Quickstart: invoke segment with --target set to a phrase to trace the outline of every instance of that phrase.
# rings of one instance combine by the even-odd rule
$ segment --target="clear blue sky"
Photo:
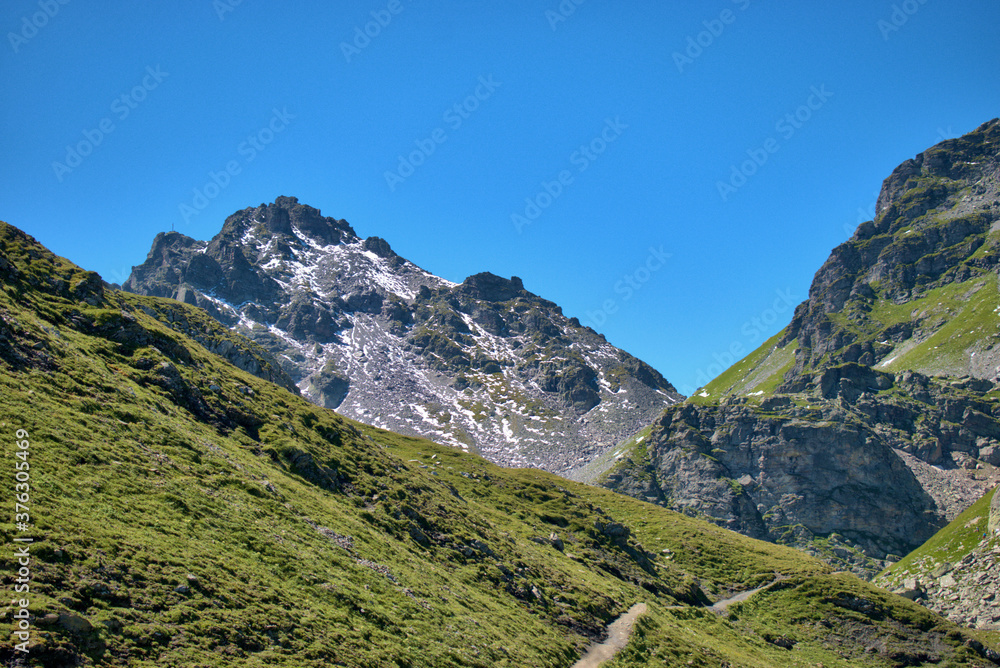
[[[104,3],[99,11],[79,0],[10,0],[0,11],[0,89],[3,95],[0,147],[0,218],[21,227],[58,253],[114,282],[144,260],[154,234],[172,227],[198,239],[211,238],[231,212],[288,194],[352,223],[361,236],[382,235],[403,257],[455,282],[481,270],[522,277],[528,289],[556,302],[689,392],[719,370],[731,347],[747,352],[786,323],[821,263],[871,210],[881,181],[896,165],[945,137],[961,134],[1000,114],[1000,4],[993,0],[846,0],[820,3],[750,0],[693,3],[527,0],[517,3],[404,0],[346,0],[330,3],[207,0],[179,3]]]

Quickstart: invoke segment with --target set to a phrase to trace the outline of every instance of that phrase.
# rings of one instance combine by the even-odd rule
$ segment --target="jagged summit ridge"
[[[557,305],[526,290],[521,279],[478,273],[457,284],[431,274],[396,254],[384,238],[360,238],[346,221],[327,217],[293,197],[278,197],[274,203],[243,209],[228,217],[219,233],[209,241],[198,241],[177,233],[158,234],[145,263],[134,268],[124,290],[176,299],[199,306],[271,351],[307,398],[364,422],[479,452],[504,465],[535,466],[567,474],[641,429],[681,396],[660,374],[563,313]]]
[[[927,151],[903,162],[884,180],[876,204],[876,218],[897,202],[906,191],[908,182],[924,173],[953,180],[982,181],[996,166],[995,161],[984,160],[984,148],[997,147],[997,134],[1000,130],[1000,118],[995,118],[983,124],[971,133],[960,137],[944,140]]]

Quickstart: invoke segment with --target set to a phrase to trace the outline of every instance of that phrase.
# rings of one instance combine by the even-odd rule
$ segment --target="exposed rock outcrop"
[[[921,595],[919,600],[929,608],[963,625],[981,629],[1000,630],[1000,602],[996,599],[1000,591],[1000,571],[995,567],[1000,559],[1000,541],[985,541],[955,564],[945,562],[935,568],[932,576],[920,581]]]

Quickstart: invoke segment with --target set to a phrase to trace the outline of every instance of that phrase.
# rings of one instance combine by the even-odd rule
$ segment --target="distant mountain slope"
[[[787,328],[697,392],[684,404],[668,409],[643,445],[629,449],[605,481],[609,487],[719,522],[750,535],[802,547],[826,559],[869,575],[920,545],[997,482],[1000,463],[1000,392],[995,384],[1000,360],[1000,120],[994,120],[961,138],[945,141],[899,166],[882,186],[875,220],[861,224],[852,238],[833,250]]]
[[[374,237],[362,240],[345,221],[329,218],[287,196],[272,204],[249,208],[228,217],[221,232],[208,243],[174,233],[157,235],[146,262],[135,268],[123,288],[136,293],[174,298],[204,308],[222,322],[252,338],[277,356],[306,398],[358,420],[471,450],[503,465],[536,466],[567,475],[639,430],[669,405],[683,398],[658,372],[562,314],[560,307],[525,290],[521,280],[478,274],[457,285],[430,274],[397,255],[384,240]]]
[[[998,634],[971,631],[790,549],[756,541],[642,502],[533,470],[508,471],[461,451],[355,423],[233,366],[186,333],[200,312],[188,305],[106,289],[98,277],[56,257],[17,229],[0,222],[0,427],[29,464],[28,527],[16,527],[7,513],[0,524],[4,545],[29,536],[29,589],[1,610],[8,632],[0,636],[0,663],[31,666],[225,666],[481,668],[492,666],[568,667],[616,616],[640,600],[649,606],[615,666],[883,667],[927,664],[977,667],[1000,662]],[[777,584],[729,607],[723,620],[705,605],[772,582]],[[0,552],[0,569],[7,587],[23,564],[13,548]],[[27,655],[18,650],[21,616],[30,628]],[[211,340],[228,332],[207,319],[200,333]],[[248,341],[229,332],[235,347],[254,348]]]

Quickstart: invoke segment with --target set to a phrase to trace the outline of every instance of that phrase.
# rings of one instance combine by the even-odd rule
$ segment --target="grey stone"
[[[952,571],[953,565],[949,562],[944,562],[944,563],[935,568],[931,573],[931,577],[937,579]]]
[[[58,623],[62,628],[71,633],[81,634],[90,633],[93,629],[93,625],[86,618],[74,613],[67,612],[59,614]]]

